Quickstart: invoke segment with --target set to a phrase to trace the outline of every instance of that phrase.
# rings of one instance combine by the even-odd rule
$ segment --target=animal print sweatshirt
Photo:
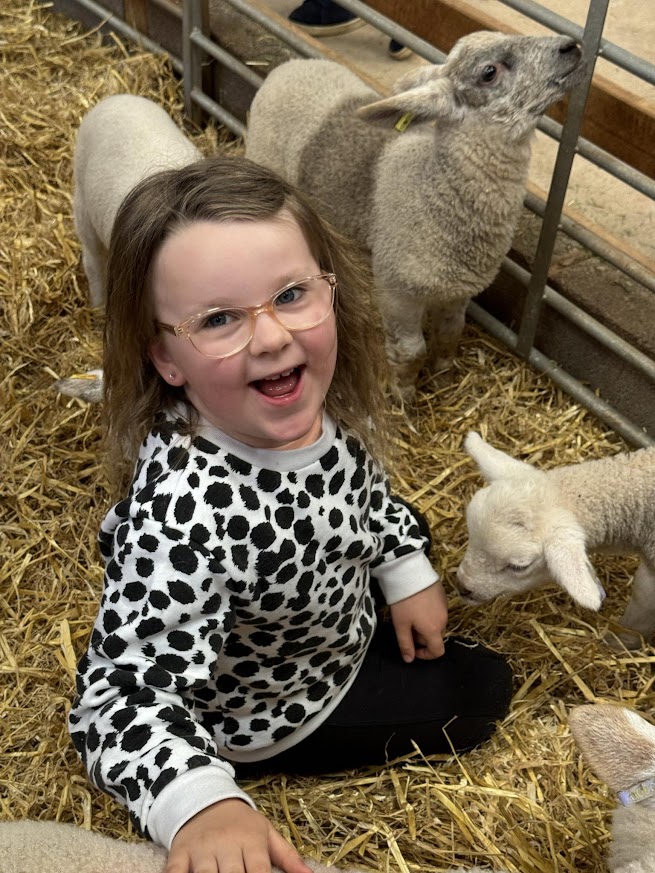
[[[298,743],[326,719],[347,692],[359,670],[376,623],[370,578],[375,577],[388,603],[399,601],[433,584],[438,577],[423,551],[425,544],[412,513],[390,497],[386,478],[357,440],[341,431],[326,415],[321,436],[313,445],[290,451],[253,449],[206,425],[193,438],[179,435],[172,419],[160,422],[143,443],[130,494],[107,514],[98,539],[106,567],[103,595],[87,653],[79,663],[76,697],[69,720],[73,740],[95,784],[128,806],[134,825],[156,842],[168,847],[178,829],[197,812],[224,798],[252,799],[236,785],[232,763],[264,760]]]

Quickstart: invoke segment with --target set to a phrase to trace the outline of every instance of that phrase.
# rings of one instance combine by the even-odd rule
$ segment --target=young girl
[[[127,805],[138,829],[170,850],[167,873],[266,873],[274,862],[290,873],[306,873],[304,862],[259,812],[235,779],[265,772],[317,772],[374,764],[412,751],[415,741],[426,755],[468,748],[486,739],[509,706],[512,676],[504,660],[475,643],[443,639],[447,616],[445,593],[426,555],[425,521],[390,493],[380,462],[384,454],[384,345],[368,278],[347,243],[318,217],[304,196],[272,173],[240,157],[218,157],[150,177],[129,194],[116,219],[108,264],[105,346],[106,409],[111,461],[119,471],[127,458],[135,474],[127,496],[107,514],[99,536],[106,567],[104,592],[88,651],[79,664],[78,695],[70,716],[71,734],[95,784]],[[377,623],[372,583],[390,606],[391,622]]]

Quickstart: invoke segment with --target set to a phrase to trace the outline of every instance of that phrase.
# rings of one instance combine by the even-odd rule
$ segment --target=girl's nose
[[[292,334],[268,312],[262,312],[256,317],[251,341],[249,347],[250,354],[255,355],[279,351],[292,341]]]

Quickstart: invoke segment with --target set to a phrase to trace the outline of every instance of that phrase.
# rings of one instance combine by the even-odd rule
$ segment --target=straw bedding
[[[67,821],[111,835],[135,839],[124,810],[90,786],[66,734],[65,720],[72,696],[76,660],[84,649],[97,606],[103,576],[94,536],[110,500],[100,452],[99,408],[57,395],[55,379],[88,369],[100,362],[100,319],[89,310],[71,213],[71,157],[75,131],[84,112],[107,93],[130,91],[160,101],[182,125],[180,88],[164,60],[119,44],[101,45],[99,38],[41,6],[20,0],[3,0],[0,16],[1,67],[0,149],[3,171],[0,189],[0,472],[0,817]],[[601,641],[612,615],[620,614],[634,560],[596,562],[609,597],[600,615],[584,612],[554,590],[478,610],[460,604],[450,582],[466,543],[462,508],[481,480],[460,448],[465,433],[474,427],[501,446],[545,466],[613,453],[623,446],[588,414],[478,330],[468,328],[457,364],[454,386],[438,389],[426,380],[408,422],[399,415],[394,487],[427,515],[436,541],[435,561],[452,596],[450,627],[507,654],[515,671],[515,696],[509,717],[486,746],[460,757],[424,758],[420,752],[380,769],[336,774],[322,779],[272,778],[247,785],[261,808],[301,851],[334,864],[342,859],[374,869],[439,871],[453,864],[476,863],[512,871],[602,871],[612,799],[581,762],[567,727],[566,712],[572,704],[599,699],[623,702],[646,713],[653,711],[653,648],[615,655]],[[236,147],[215,130],[196,131],[186,128],[203,152]]]

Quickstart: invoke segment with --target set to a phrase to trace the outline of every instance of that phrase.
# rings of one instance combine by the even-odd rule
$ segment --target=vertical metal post
[[[516,351],[522,358],[527,359],[533,346],[545,293],[545,288],[572,166],[596,59],[601,41],[609,0],[591,0],[582,41],[583,55],[589,66],[583,82],[571,94],[566,122],[563,127],[552,180],[545,210],[517,342]]]
[[[194,43],[193,38],[195,34],[203,32],[203,24],[207,17],[206,10],[206,0],[186,0],[182,3],[183,11],[182,23],[183,77],[185,111],[188,117],[196,124],[200,124],[202,119],[202,109],[192,98],[192,92],[196,89],[202,90],[203,63],[202,59],[203,53]]]

